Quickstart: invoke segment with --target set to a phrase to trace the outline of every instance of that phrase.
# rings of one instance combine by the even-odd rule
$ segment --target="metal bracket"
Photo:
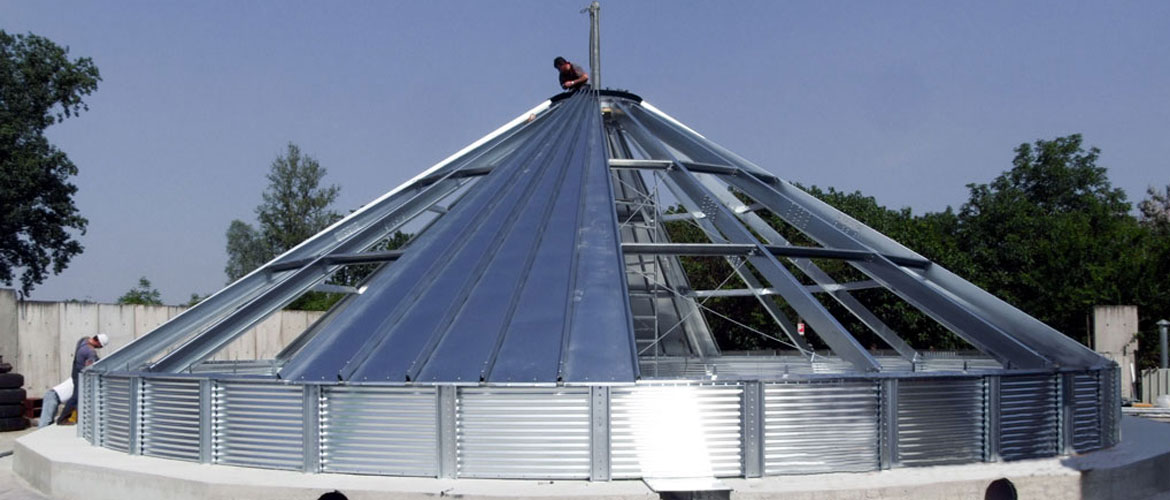
[[[128,446],[130,455],[141,455],[141,424],[142,420],[140,411],[143,382],[142,377],[130,377],[128,385]]]
[[[987,376],[985,380],[985,424],[985,439],[984,462],[997,462],[1001,461],[1000,453],[1001,427],[1000,413],[1001,399],[1001,376]]]
[[[213,462],[213,434],[212,430],[214,413],[213,411],[214,403],[214,399],[213,381],[209,379],[200,379],[199,384],[199,459],[200,463],[209,464]]]
[[[610,446],[610,389],[606,386],[590,386],[590,393],[591,404],[590,409],[590,440],[591,460],[590,481],[611,481]]]
[[[1074,427],[1074,398],[1075,374],[1069,373],[1062,373],[1059,378],[1060,410],[1059,414],[1060,420],[1058,427],[1059,431],[1058,446],[1061,454],[1070,454],[1074,453],[1073,445]]]
[[[743,467],[745,478],[762,477],[765,469],[764,448],[764,402],[765,394],[763,385],[760,381],[744,382],[742,405],[742,421]]]
[[[880,426],[881,437],[880,441],[879,460],[881,469],[889,469],[899,465],[898,448],[898,379],[887,379],[882,382],[882,392]]]
[[[302,429],[303,435],[303,471],[307,473],[316,473],[321,471],[320,437],[321,386],[314,384],[308,384],[303,387],[303,425]]]
[[[457,467],[457,445],[456,441],[457,435],[456,429],[457,423],[457,388],[453,386],[438,386],[436,407],[438,424],[438,445],[437,456],[439,465],[438,478],[455,478],[458,472]]]

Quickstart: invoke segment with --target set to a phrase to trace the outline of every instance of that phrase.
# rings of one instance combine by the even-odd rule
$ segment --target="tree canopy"
[[[21,294],[28,294],[51,273],[56,274],[64,270],[72,258],[84,250],[72,232],[85,233],[87,220],[81,216],[72,199],[78,188],[69,181],[79,170],[66,154],[48,141],[44,134],[46,128],[88,109],[82,98],[94,92],[101,78],[98,69],[90,58],[69,59],[68,50],[45,38],[35,35],[12,35],[0,30],[0,280],[9,285],[19,276]]]
[[[335,185],[322,187],[321,183],[327,172],[314,157],[301,153],[299,146],[290,142],[285,153],[274,160],[267,175],[269,183],[262,195],[262,203],[255,209],[259,225],[255,227],[238,219],[231,222],[226,233],[228,260],[225,270],[230,282],[236,280],[322,230],[341,216],[330,208],[341,189]]]
[[[117,304],[154,305],[162,305],[161,295],[159,291],[153,287],[152,283],[144,276],[139,279],[137,286],[133,287],[123,295],[117,299]]]
[[[1138,305],[1144,345],[1152,345],[1155,320],[1170,316],[1170,288],[1164,282],[1170,271],[1170,223],[1166,218],[1170,188],[1164,193],[1151,189],[1139,206],[1141,218],[1133,216],[1124,192],[1111,184],[1097,148],[1085,147],[1080,134],[1018,145],[1011,167],[986,184],[969,184],[969,198],[958,208],[915,215],[910,209],[892,210],[860,192],[849,193],[815,186],[804,189],[813,195],[1083,343],[1088,341],[1088,319],[1094,305]],[[917,349],[956,349],[969,347],[931,319],[884,289],[857,290],[853,295]],[[752,298],[715,298],[705,304],[725,315],[743,319],[746,326],[766,333],[778,331]],[[738,325],[726,324],[716,315],[707,316],[722,348],[731,350],[781,347]],[[717,287],[732,271],[721,259],[683,257],[694,288]],[[834,302],[822,302],[864,346],[882,347],[881,341]],[[839,282],[865,280],[864,276],[843,261],[818,260],[816,264]],[[816,244],[772,213],[757,212],[794,245]],[[673,221],[667,228],[673,241],[706,242],[697,226]],[[1143,365],[1149,366],[1155,349],[1143,349]],[[743,287],[732,281],[723,287]],[[795,276],[803,274],[794,267],[790,268]],[[815,336],[808,339],[818,348]]]

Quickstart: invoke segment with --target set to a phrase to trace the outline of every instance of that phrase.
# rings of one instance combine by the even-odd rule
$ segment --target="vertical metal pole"
[[[1170,329],[1170,321],[1163,319],[1157,322],[1159,329],[1160,352],[1161,354],[1160,362],[1160,367],[1164,369],[1170,368],[1170,362],[1168,362],[1168,329]]]
[[[453,386],[439,386],[437,392],[438,448],[437,452],[439,468],[437,477],[444,478],[453,478],[457,476],[457,447],[456,443],[457,409],[457,388]]]
[[[141,403],[141,394],[143,382],[141,377],[134,376],[129,378],[128,411],[129,428],[128,431],[129,436],[128,440],[129,451],[130,455],[141,455],[141,413],[140,409]]]
[[[881,433],[879,456],[880,469],[889,469],[898,466],[898,379],[893,379],[882,380],[882,405],[880,413],[879,429]]]
[[[985,380],[986,391],[985,410],[986,433],[985,438],[985,462],[997,462],[1001,460],[1000,454],[1001,422],[1000,416],[1001,410],[1001,376],[987,376]]]
[[[763,384],[758,381],[744,382],[742,404],[742,439],[744,463],[743,468],[745,477],[762,477],[765,469],[764,456],[764,402],[765,394]]]
[[[600,6],[598,1],[593,1],[587,9],[589,13],[590,17],[590,78],[593,88],[601,90],[600,36]]]
[[[590,480],[595,481],[607,481],[611,480],[610,451],[610,388],[605,386],[590,386],[591,411],[590,415],[591,423],[590,432],[591,466]]]
[[[208,464],[213,462],[213,435],[212,431],[214,414],[213,410],[214,402],[213,380],[209,379],[200,379],[199,394],[199,451],[200,463]]]

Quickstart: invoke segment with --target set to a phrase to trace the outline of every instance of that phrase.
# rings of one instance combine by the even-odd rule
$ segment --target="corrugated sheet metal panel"
[[[142,453],[146,455],[185,460],[198,461],[200,450],[199,432],[200,404],[200,384],[198,380],[145,379],[142,403]]]
[[[97,394],[99,393],[98,388],[101,383],[102,378],[95,373],[90,372],[82,375],[80,381],[82,385],[81,392],[79,393],[78,424],[81,428],[81,437],[91,444],[99,444],[95,441],[94,430],[94,419],[98,418],[97,414]]]
[[[436,476],[438,472],[437,390],[433,388],[405,388],[345,387],[323,388],[321,448],[322,471],[388,475]]]
[[[271,384],[219,382],[214,389],[213,428],[213,455],[215,463],[271,468],[301,469],[303,465],[303,391],[301,387]]]
[[[126,453],[130,453],[130,419],[131,379],[123,377],[106,376],[101,385],[101,406],[100,417],[101,443],[103,447]]]
[[[540,388],[466,388],[459,391],[457,406],[457,446],[458,476],[465,477],[549,478],[584,479],[590,476],[590,413],[589,390],[585,388],[544,389]]]
[[[858,381],[854,382],[829,382],[766,384],[764,388],[764,467],[766,475],[875,470],[879,467],[879,437],[880,387],[876,382]]]
[[[614,387],[611,391],[611,474],[613,478],[742,476],[742,387],[731,384],[703,385]]]
[[[944,378],[940,379],[912,380],[899,380],[897,400],[897,427],[898,440],[896,461],[903,465],[912,466],[982,462],[984,451],[984,381],[980,378]]]
[[[1072,424],[1073,436],[1072,443],[1075,451],[1082,452],[1102,448],[1101,416],[1102,412],[1102,402],[1098,372],[1090,372],[1073,375],[1072,398]]]
[[[1049,375],[1002,377],[1000,381],[999,407],[1000,411],[1000,457],[1005,460],[1012,460],[1053,456],[1058,452],[1059,396],[1057,378]]]

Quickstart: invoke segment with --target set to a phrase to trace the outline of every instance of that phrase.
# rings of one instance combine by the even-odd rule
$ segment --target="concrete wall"
[[[102,357],[144,335],[184,310],[180,307],[32,301],[18,301],[13,290],[0,289],[0,355],[25,377],[25,388],[31,397],[39,397],[50,388],[69,376],[74,348],[78,339],[101,332],[110,336],[110,346],[98,352]],[[239,337],[212,359],[225,360],[270,359],[323,314],[319,312],[281,311]]]
[[[1133,383],[1136,372],[1136,353],[1139,347],[1136,335],[1138,331],[1138,306],[1122,306],[1095,306],[1093,310],[1093,347],[1097,352],[1118,363],[1121,369],[1121,395],[1123,399],[1134,399]]]

